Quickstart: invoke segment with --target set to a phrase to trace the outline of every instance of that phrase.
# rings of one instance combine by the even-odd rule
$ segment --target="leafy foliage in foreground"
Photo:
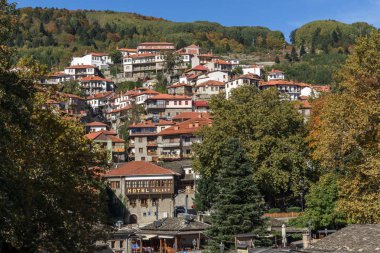
[[[17,25],[17,20],[14,14],[14,6],[8,4],[6,0],[0,0],[0,123],[1,134],[0,139],[0,252],[39,252],[43,250],[51,252],[89,252],[97,239],[104,238],[107,231],[106,222],[106,211],[103,205],[105,184],[99,176],[103,171],[95,166],[104,165],[106,154],[91,147],[91,143],[83,135],[83,127],[77,122],[71,119],[63,118],[46,104],[50,91],[42,87],[36,86],[34,82],[44,73],[44,68],[34,61],[27,58],[15,66],[10,63],[12,51],[3,44],[13,26]]]

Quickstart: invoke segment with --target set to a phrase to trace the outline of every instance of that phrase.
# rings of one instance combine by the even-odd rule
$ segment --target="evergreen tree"
[[[279,64],[280,62],[280,60],[278,56],[276,54],[275,60],[274,60],[276,64]]]
[[[287,62],[291,62],[292,60],[292,59],[289,54],[288,52],[286,53],[284,58],[287,60],[289,61]]]
[[[306,51],[304,45],[302,44],[300,49],[299,56],[301,57],[306,54]]]
[[[296,50],[294,46],[293,45],[290,56],[293,62],[294,61],[299,61],[298,55]]]
[[[229,249],[233,242],[236,234],[256,232],[262,227],[263,223],[261,219],[262,213],[262,207],[263,201],[257,186],[253,182],[252,178],[246,175],[251,175],[254,169],[252,164],[248,159],[245,151],[240,144],[239,140],[235,138],[228,139],[221,153],[221,166],[216,177],[216,188],[218,193],[215,199],[212,216],[212,222],[213,226],[209,229],[209,234],[212,239],[210,245],[212,249],[222,241]]]

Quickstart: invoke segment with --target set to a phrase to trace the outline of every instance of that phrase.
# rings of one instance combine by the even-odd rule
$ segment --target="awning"
[[[149,235],[142,235],[145,236],[141,239],[146,240],[150,240],[152,238],[157,237],[157,235],[153,235],[147,234]]]
[[[158,236],[160,239],[174,239],[174,236],[162,235]]]

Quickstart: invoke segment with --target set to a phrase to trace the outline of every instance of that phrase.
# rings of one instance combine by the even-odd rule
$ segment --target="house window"
[[[165,101],[165,105],[169,105],[169,101]]]
[[[145,157],[141,157],[141,160],[144,161],[145,161]]]
[[[120,242],[120,248],[124,248],[124,241],[122,239]]]
[[[182,101],[179,101],[179,105],[182,105]]]
[[[152,201],[152,206],[157,206],[158,202],[158,198],[153,198]]]
[[[141,205],[141,207],[148,207],[148,201],[145,197],[144,199],[140,199]]]
[[[139,148],[139,153],[142,154],[143,152],[143,148]]]
[[[111,184],[111,188],[114,189],[119,189],[120,187],[120,182],[118,181],[112,181]]]
[[[211,87],[211,91],[214,91],[214,87]]]
[[[177,105],[177,101],[174,101],[174,105]]]
[[[139,136],[138,141],[139,142],[141,143],[143,141],[141,136],[140,138]]]
[[[134,208],[135,206],[136,208],[136,199],[130,199],[129,202],[130,206]]]
[[[188,105],[188,101],[185,101],[185,105]]]
[[[111,248],[114,249],[115,247],[115,241],[111,241]]]

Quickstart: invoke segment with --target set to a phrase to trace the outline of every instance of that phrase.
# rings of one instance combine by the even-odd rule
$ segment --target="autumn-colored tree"
[[[338,210],[344,212],[351,223],[380,223],[380,110],[380,34],[377,30],[368,37],[359,39],[353,53],[348,57],[347,62],[337,75],[337,92],[323,97],[323,105],[315,114],[316,120],[311,133],[313,156],[325,167],[340,171]]]

